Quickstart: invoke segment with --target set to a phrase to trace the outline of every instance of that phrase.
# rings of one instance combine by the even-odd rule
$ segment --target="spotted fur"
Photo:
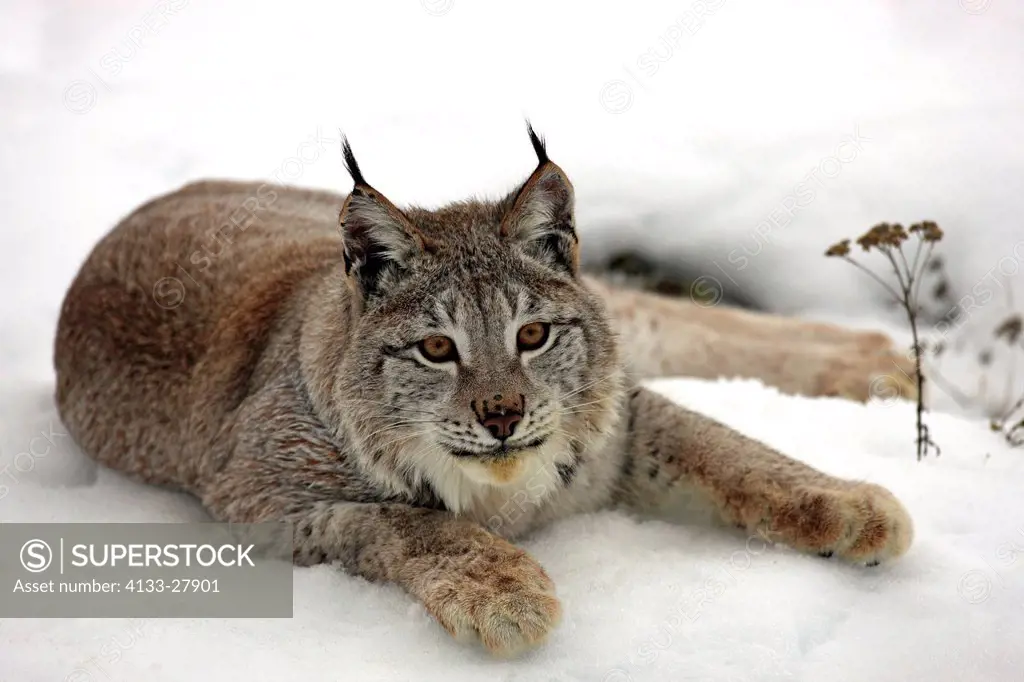
[[[57,404],[69,431],[89,456],[142,480],[190,491],[218,519],[241,522],[281,519],[294,524],[296,564],[332,563],[353,574],[402,586],[454,635],[479,638],[492,652],[510,654],[543,640],[561,616],[552,581],[537,562],[508,540],[561,517],[618,505],[640,513],[697,507],[729,523],[810,552],[869,564],[903,554],[913,537],[910,518],[891,494],[876,486],[834,479],[635,385],[636,378],[664,373],[755,375],[790,391],[817,394],[833,391],[838,357],[864,358],[843,364],[845,388],[866,384],[890,346],[872,337],[782,318],[748,318],[609,287],[580,274],[571,182],[530,130],[540,164],[522,186],[498,201],[463,201],[434,210],[398,208],[367,182],[346,143],[345,157],[356,184],[349,196],[268,185],[201,181],[154,200],[129,215],[94,248],[65,296],[56,338]],[[459,362],[431,363],[418,351],[417,340],[438,333],[455,340]],[[521,411],[522,419],[504,443],[480,419],[493,409]],[[519,352],[516,330],[535,320],[552,324],[544,346]]]

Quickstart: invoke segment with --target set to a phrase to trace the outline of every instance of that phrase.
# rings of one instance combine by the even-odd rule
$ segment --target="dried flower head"
[[[848,255],[850,251],[850,239],[843,239],[843,240],[829,247],[825,253],[826,257],[842,257]]]
[[[1024,320],[1020,314],[1014,314],[1003,321],[995,330],[994,335],[997,339],[1004,338],[1008,344],[1015,345],[1021,337],[1024,330]]]
[[[927,242],[933,242],[941,240],[944,234],[940,227],[933,221],[924,221],[913,225],[909,229],[909,233],[917,233],[920,239]]]
[[[879,248],[898,247],[908,238],[908,234],[901,224],[897,223],[880,223],[873,227],[855,241],[866,251],[872,248]]]

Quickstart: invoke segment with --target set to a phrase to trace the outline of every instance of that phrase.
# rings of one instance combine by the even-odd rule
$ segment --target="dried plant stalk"
[[[1008,443],[1014,446],[1024,445],[1024,395],[1022,395],[1002,413],[992,420],[992,429],[1002,432]],[[1014,350],[1017,346],[1024,349],[1024,319],[1018,312],[1007,317],[995,330],[994,335],[997,341],[1003,341]]]
[[[920,283],[935,244],[943,238],[943,232],[935,222],[926,221],[913,225],[906,229],[901,224],[879,223],[855,240],[865,253],[873,250],[885,256],[891,266],[896,278],[896,288],[851,256],[850,239],[845,239],[833,245],[826,251],[825,256],[842,258],[866,274],[879,284],[906,313],[912,334],[917,388],[916,404],[916,454],[919,461],[933,450],[937,457],[941,451],[937,444],[931,439],[929,430],[924,420],[924,377],[921,365],[923,350],[918,331],[918,318],[920,313],[919,298]],[[903,247],[905,242],[915,237],[916,245],[912,259],[908,259]]]

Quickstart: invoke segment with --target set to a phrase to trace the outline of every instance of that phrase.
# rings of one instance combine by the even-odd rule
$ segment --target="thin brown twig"
[[[927,247],[924,247],[924,242],[919,242],[918,247],[918,254],[920,254],[923,247],[926,248],[925,256],[921,265],[921,271],[918,276],[916,289],[911,291],[911,295],[914,301],[919,301],[919,292],[923,276],[924,270],[931,257],[931,254],[934,247],[934,242],[927,242]],[[915,267],[916,265],[916,256],[915,258]]]
[[[899,303],[900,301],[900,294],[893,289],[892,287],[879,277],[876,274],[848,256],[844,256],[843,259],[850,263],[863,272],[871,277],[879,284],[886,289],[889,294],[893,297],[894,302]]]
[[[917,298],[923,276],[924,265],[919,265],[924,243],[928,242],[924,263],[929,259],[934,241],[941,239],[942,231],[933,223],[920,223],[910,227],[909,233],[919,239],[912,266],[908,260],[902,246],[908,238],[908,232],[899,224],[882,223],[872,228],[855,241],[866,251],[874,249],[885,255],[893,270],[899,287],[897,291],[874,272],[850,257],[850,240],[843,240],[826,250],[826,256],[837,256],[850,263],[869,276],[887,291],[894,301],[904,309],[911,329],[916,377],[916,454],[919,462],[933,449],[937,457],[942,451],[931,437],[929,429],[924,420],[924,377],[922,367],[922,346],[918,328],[918,317],[919,307]]]

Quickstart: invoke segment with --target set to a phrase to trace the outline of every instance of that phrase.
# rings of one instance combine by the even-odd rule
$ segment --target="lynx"
[[[288,187],[216,181],[194,183],[148,202],[124,219],[94,248],[66,294],[55,339],[56,401],[67,429],[90,457],[141,480],[191,492],[216,519],[233,522],[288,521],[295,530],[293,559],[299,565],[330,563],[351,574],[404,587],[453,636],[478,640],[493,653],[510,655],[542,641],[561,618],[554,584],[540,564],[511,541],[567,515],[617,507],[630,513],[689,516],[693,510],[807,553],[869,565],[901,556],[912,542],[912,521],[898,499],[879,485],[831,477],[642,387],[641,379],[665,375],[754,377],[789,393],[867,398],[873,377],[894,376],[911,388],[907,366],[887,337],[798,320],[717,308],[610,286],[581,273],[572,184],[532,128],[528,130],[539,164],[526,181],[503,199],[462,201],[433,210],[398,207],[366,181],[347,141],[342,154],[355,186],[347,196]]]

